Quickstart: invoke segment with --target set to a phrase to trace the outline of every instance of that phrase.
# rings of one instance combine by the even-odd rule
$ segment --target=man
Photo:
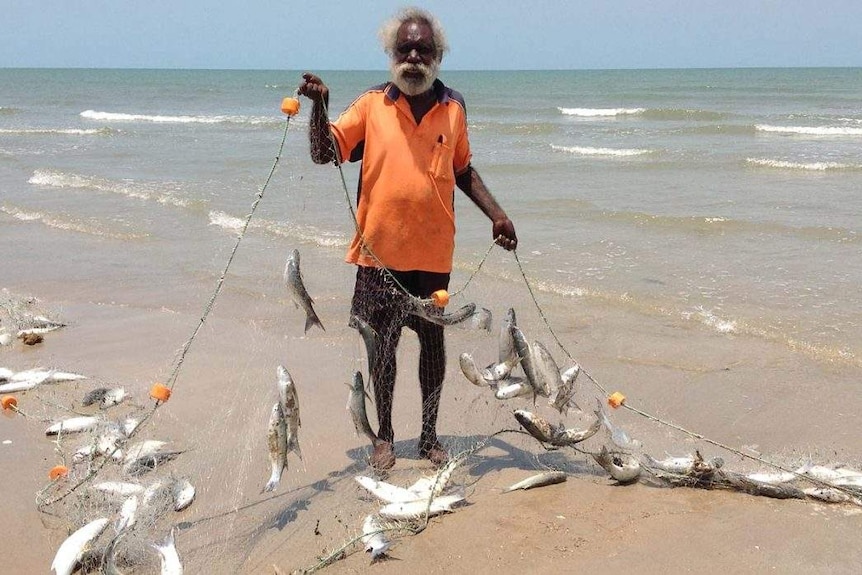
[[[408,8],[381,27],[380,36],[390,60],[391,82],[372,88],[359,96],[335,122],[327,123],[328,89],[319,77],[306,72],[298,92],[314,101],[310,123],[311,157],[317,164],[362,160],[357,206],[357,230],[345,260],[358,266],[351,313],[366,321],[377,332],[379,347],[375,364],[370,366],[379,424],[378,441],[371,457],[371,466],[382,471],[395,465],[391,413],[396,370],[396,350],[403,325],[416,331],[420,344],[419,375],[423,412],[418,454],[441,466],[449,457],[436,438],[436,423],[445,371],[444,328],[410,313],[410,298],[427,298],[435,291],[448,288],[454,248],[454,188],[456,184],[492,221],[492,238],[508,251],[517,248],[514,226],[472,167],[463,97],[436,78],[448,42],[436,17],[421,9]]]

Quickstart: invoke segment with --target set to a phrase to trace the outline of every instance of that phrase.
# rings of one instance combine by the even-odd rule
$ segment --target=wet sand
[[[352,479],[357,474],[371,475],[365,442],[356,436],[344,406],[351,372],[364,367],[364,349],[357,334],[346,326],[352,271],[337,255],[322,252],[303,260],[332,274],[327,284],[314,280],[313,294],[326,331],[301,332],[305,317],[288,302],[276,279],[260,282],[239,274],[228,279],[216,305],[185,358],[172,399],[157,410],[138,437],[166,439],[188,451],[170,465],[170,473],[189,477],[198,489],[195,504],[152,525],[155,539],[177,524],[177,544],[188,573],[269,573],[307,568],[358,533],[363,517],[379,507]],[[573,452],[546,452],[530,437],[510,432],[496,437],[459,469],[454,482],[466,487],[467,505],[432,521],[422,533],[398,540],[388,559],[372,565],[361,549],[326,568],[330,573],[513,573],[581,570],[594,572],[855,573],[862,562],[862,549],[855,545],[862,522],[862,509],[853,506],[777,500],[724,491],[615,485],[587,456]],[[560,340],[588,372],[609,390],[623,391],[631,405],[711,439],[773,461],[859,464],[862,444],[856,421],[861,408],[859,366],[823,362],[782,342],[723,334],[654,313],[646,314],[587,298],[562,298],[536,293]],[[209,276],[182,297],[160,297],[158,286],[129,285],[133,298],[77,279],[68,285],[33,285],[23,274],[7,286],[13,294],[37,297],[42,308],[70,323],[33,348],[14,343],[0,350],[0,365],[11,368],[55,367],[88,375],[90,379],[19,395],[21,409],[42,417],[56,417],[59,410],[44,400],[73,408],[87,390],[106,384],[125,386],[139,405],[148,408],[147,391],[153,381],[166,381],[215,284]],[[511,409],[532,407],[527,399],[500,403],[487,391],[469,385],[458,370],[457,354],[470,350],[480,363],[496,354],[497,322],[509,305],[519,310],[519,322],[531,338],[553,343],[523,286],[497,281],[492,274],[478,276],[461,299],[493,308],[496,326],[491,334],[449,330],[448,371],[439,425],[440,437],[453,453],[469,449],[497,430],[518,428]],[[0,455],[5,485],[0,524],[6,549],[4,573],[46,572],[68,529],[73,506],[55,505],[56,516],[37,513],[34,501],[58,455],[39,421],[19,418],[0,419]],[[300,435],[305,462],[294,459],[275,493],[259,493],[270,471],[264,444],[266,420],[275,395],[275,365],[287,365],[298,385],[303,424]],[[405,486],[432,469],[415,455],[419,423],[415,338],[404,332],[395,407],[398,462],[388,480]],[[610,415],[653,456],[701,452],[725,457],[727,469],[767,470],[755,463],[622,409]],[[504,487],[546,468],[564,469],[571,475],[565,484],[501,495]],[[157,572],[156,557],[151,553],[136,572]],[[593,402],[598,392],[581,379],[583,401]],[[137,412],[128,404],[116,408],[116,416]],[[565,420],[577,426],[590,418],[573,415]],[[583,444],[596,451],[605,439]],[[546,406],[534,408],[555,422]]]

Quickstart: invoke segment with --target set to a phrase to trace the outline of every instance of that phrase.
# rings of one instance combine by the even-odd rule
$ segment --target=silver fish
[[[636,449],[641,447],[641,442],[634,440],[621,428],[616,426],[611,422],[604,409],[601,399],[597,399],[598,409],[594,412],[611,435],[611,439],[615,445],[623,449]]]
[[[513,338],[511,327],[516,325],[516,316],[513,308],[509,308],[501,323],[501,327],[499,341],[499,363],[505,363],[513,360],[518,356]]]
[[[562,380],[559,369],[552,355],[541,342],[535,341],[531,347],[536,371],[540,378],[542,389],[538,392],[545,397],[549,397],[552,390],[561,388]]]
[[[569,408],[574,407],[579,410],[581,410],[574,400],[574,396],[576,391],[575,383],[580,372],[580,367],[577,363],[560,374],[560,384],[554,399],[550,404],[559,411],[562,415],[566,415]]]
[[[348,324],[348,326],[357,330],[360,334],[365,344],[368,361],[368,367],[369,373],[372,373],[376,366],[379,343],[379,336],[372,326],[365,320],[355,315],[351,315]]]
[[[463,322],[472,316],[476,308],[476,303],[468,303],[457,310],[448,314],[442,313],[442,309],[432,305],[427,306],[415,299],[411,299],[413,305],[409,312],[430,322],[443,326],[451,326]]]
[[[161,560],[161,575],[182,575],[183,571],[183,567],[175,545],[174,529],[172,528],[170,533],[163,542],[151,545],[159,553]]]
[[[387,503],[404,503],[423,499],[427,501],[429,496],[423,497],[414,491],[394,485],[365,476],[356,476],[355,480],[364,488],[379,499]]]
[[[596,419],[591,426],[584,430],[568,429],[561,424],[557,428],[552,430],[551,444],[555,446],[570,446],[581,442],[592,437],[600,430],[602,425],[599,419]]]
[[[487,366],[487,367],[482,370],[481,375],[483,379],[490,383],[497,382],[509,378],[513,369],[520,363],[520,357],[516,354],[515,356],[502,362],[496,362]]]
[[[102,571],[104,575],[123,575],[123,573],[118,569],[116,561],[116,555],[117,547],[126,534],[125,531],[120,530],[116,536],[112,539],[106,547],[102,556]]]
[[[526,410],[515,410],[514,415],[523,428],[540,442],[547,443],[551,443],[553,434],[552,426],[543,418]]]
[[[115,529],[117,533],[120,533],[126,529],[130,528],[135,524],[137,517],[137,512],[140,501],[138,495],[132,495],[125,500],[119,513],[119,516],[115,524]]]
[[[282,407],[280,402],[276,402],[273,406],[269,423],[267,438],[271,465],[271,475],[267,483],[262,492],[267,492],[271,491],[278,485],[283,471],[287,466],[287,424]]]
[[[288,453],[292,451],[296,453],[301,461],[302,455],[299,444],[298,431],[301,424],[299,404],[296,385],[287,370],[283,366],[278,365],[277,372],[279,396],[286,424],[287,437],[286,437]]]
[[[459,364],[462,372],[466,379],[474,385],[481,387],[487,387],[487,381],[482,376],[472,356],[466,352],[462,352],[459,357]]]
[[[676,457],[670,456],[662,460],[656,460],[647,454],[643,454],[648,467],[653,470],[678,475],[684,475],[689,476],[702,475],[716,471],[723,466],[724,462],[723,458],[719,457],[713,457],[708,460],[704,460],[698,451],[695,455],[681,456]]]
[[[503,494],[520,489],[525,490],[536,487],[540,487],[565,482],[567,478],[567,473],[559,471],[551,471],[537,474],[518,482],[503,490]]]
[[[427,500],[423,500],[401,503],[391,503],[386,505],[380,509],[379,514],[383,517],[395,520],[406,520],[424,518],[426,514],[430,517],[445,512],[451,511],[453,505],[457,504],[465,499],[464,495],[459,494],[455,495],[446,495],[438,497],[432,500],[429,507]]]
[[[178,512],[181,511],[191,505],[195,498],[196,493],[193,485],[187,479],[178,479],[172,483],[171,487],[174,503],[174,510]]]
[[[158,451],[153,453],[149,453],[135,458],[126,460],[123,467],[125,473],[131,476],[138,476],[153,470],[165,463],[171,461],[184,452],[181,450],[171,450],[169,451]]]
[[[391,547],[392,543],[387,539],[382,531],[382,527],[376,517],[370,515],[365,518],[363,525],[363,532],[362,541],[365,545],[365,551],[371,553],[373,561],[386,554]]]
[[[325,329],[315,311],[313,307],[313,300],[309,295],[304,284],[300,268],[300,255],[298,250],[294,249],[288,258],[284,273],[284,279],[289,289],[289,293],[297,308],[301,308],[306,312],[305,332],[307,332],[311,326],[316,325],[325,331]]]
[[[90,391],[84,397],[82,401],[82,406],[89,406],[99,402],[102,409],[104,409],[119,404],[127,397],[124,388],[111,388],[101,387]]]
[[[528,395],[534,395],[534,389],[524,378],[512,378],[503,381],[507,384],[505,385],[501,385],[502,382],[498,383],[498,386],[495,392],[495,397],[501,400],[505,400]]]
[[[88,523],[71,534],[61,545],[56,554],[51,566],[52,571],[57,575],[71,575],[80,559],[89,547],[90,543],[98,537],[109,523],[109,518],[99,518]]]
[[[357,435],[363,434],[368,438],[372,445],[377,445],[380,440],[372,429],[368,419],[365,400],[366,396],[361,372],[356,371],[353,378],[353,382],[351,386],[347,404],[347,408],[351,415],[356,431]]]
[[[470,317],[458,325],[461,327],[472,330],[482,330],[490,332],[492,327],[492,312],[486,308],[482,307],[477,307]]]
[[[145,489],[142,485],[134,483],[111,481],[105,481],[93,484],[90,488],[97,491],[111,495],[126,496],[143,493]]]
[[[145,440],[139,442],[126,450],[125,464],[138,459],[159,452],[168,442],[157,440]]]
[[[44,381],[36,380],[26,380],[24,381],[10,381],[0,384],[0,393],[15,393],[32,390],[41,385]]]
[[[594,460],[616,480],[621,483],[629,483],[635,481],[639,476],[641,472],[641,466],[637,459],[628,454],[609,452],[604,445],[600,454],[592,454]]]
[[[843,503],[851,500],[852,496],[844,492],[833,488],[811,487],[802,489],[803,493],[809,497],[830,503]]]
[[[516,351],[521,360],[521,366],[525,374],[527,380],[533,388],[534,393],[546,396],[550,395],[550,391],[544,384],[542,376],[539,372],[533,356],[533,351],[527,341],[525,336],[518,326],[512,324],[510,330]]]
[[[66,419],[51,425],[46,429],[45,434],[49,436],[61,433],[65,434],[82,432],[91,430],[104,421],[99,418],[91,416],[81,416]]]

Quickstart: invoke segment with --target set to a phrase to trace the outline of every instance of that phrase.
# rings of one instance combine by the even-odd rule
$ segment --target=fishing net
[[[187,573],[254,573],[320,569],[368,547],[373,557],[397,553],[398,540],[425,530],[440,498],[444,509],[457,511],[459,503],[500,490],[489,478],[514,467],[525,477],[551,470],[603,483],[610,476],[621,481],[758,490],[759,484],[719,474],[731,467],[739,474],[765,469],[794,474],[790,481],[807,480],[803,467],[819,453],[777,453],[770,457],[717,442],[632,407],[591,375],[590,349],[566,299],[551,295],[549,286],[531,283],[523,256],[497,248],[457,254],[452,277],[357,269],[343,263],[343,252],[353,231],[355,166],[310,166],[304,137],[295,130],[288,142],[287,167],[272,171],[246,214],[209,214],[228,231],[220,251],[228,265],[214,264],[197,309],[184,309],[159,322],[164,360],[148,367],[166,385],[154,391],[152,377],[120,382],[101,374],[52,382],[50,373],[70,371],[57,360],[37,386],[21,392],[16,408],[32,441],[50,441],[57,475],[35,497],[39,509],[62,536],[97,518],[111,519],[84,559],[88,569],[116,568],[124,572],[156,572],[160,561],[156,548],[172,531]],[[4,294],[2,326],[10,334],[53,321],[63,331],[62,310],[43,309],[30,297]],[[311,240],[298,205],[326,193],[344,221],[342,236]],[[375,439],[363,434],[346,404],[358,382],[368,391],[360,394],[374,436],[393,443],[395,466],[383,470],[372,467]],[[662,470],[665,452],[692,454],[692,469]],[[46,428],[65,419],[89,417],[91,423],[44,437]],[[298,397],[299,411],[286,405],[282,367]],[[437,447],[448,453],[448,463],[433,464],[426,456]],[[284,191],[271,205],[261,201],[268,187]],[[858,494],[854,485],[828,486],[852,498]],[[433,295],[443,289],[450,298],[444,309],[436,304]],[[465,215],[465,222],[488,229],[487,221]],[[290,435],[301,449],[289,450],[281,433]],[[110,391],[123,387],[123,400],[112,402]],[[292,213],[289,224],[280,223],[279,209]],[[291,250],[302,254],[291,273]],[[513,336],[523,338],[512,360]],[[270,491],[263,490],[272,478],[281,474]],[[278,450],[287,453],[283,471]],[[626,476],[634,465],[640,474]]]

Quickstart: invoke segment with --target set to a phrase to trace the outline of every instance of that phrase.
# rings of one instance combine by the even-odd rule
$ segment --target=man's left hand
[[[493,225],[492,234],[495,239],[495,243],[500,246],[509,251],[516,250],[518,241],[513,223],[507,217],[502,219],[493,221]]]

